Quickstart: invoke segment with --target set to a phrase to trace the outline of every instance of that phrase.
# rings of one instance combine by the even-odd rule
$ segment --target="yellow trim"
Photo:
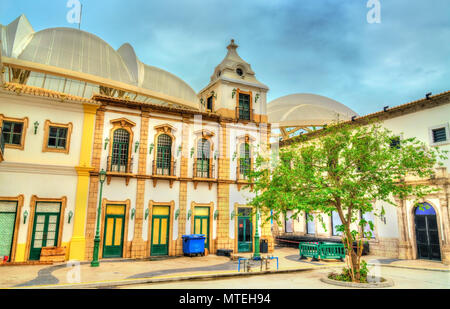
[[[83,128],[81,141],[79,166],[75,167],[78,175],[76,193],[73,226],[73,235],[69,245],[68,246],[68,259],[81,261],[85,260],[85,250],[86,246],[85,233],[86,218],[88,199],[89,187],[90,179],[89,172],[95,169],[91,166],[92,148],[94,137],[94,130],[95,126],[96,112],[99,106],[87,104],[83,104],[84,112]]]

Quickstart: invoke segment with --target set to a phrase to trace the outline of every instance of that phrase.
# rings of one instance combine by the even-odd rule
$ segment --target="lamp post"
[[[259,243],[260,238],[258,225],[259,217],[259,213],[257,209],[256,216],[256,223],[255,234],[254,238],[255,244],[254,249],[255,247],[254,258],[259,258],[260,256],[260,241]]]
[[[91,267],[98,267],[99,265],[98,257],[100,240],[100,224],[101,208],[102,194],[103,184],[105,180],[106,176],[106,173],[103,168],[102,170],[99,174],[100,188],[99,202],[97,214],[97,221],[96,234],[94,240],[94,244],[93,259],[91,263]]]

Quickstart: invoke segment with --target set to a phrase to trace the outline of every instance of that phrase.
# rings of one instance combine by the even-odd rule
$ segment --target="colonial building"
[[[270,222],[257,221],[248,202],[250,196],[248,172],[258,151],[266,151],[269,144],[270,128],[266,113],[266,94],[269,88],[258,81],[250,65],[240,58],[236,50],[238,46],[231,40],[224,60],[216,67],[208,85],[197,94],[189,85],[173,74],[141,62],[129,44],[122,45],[117,51],[95,35],[72,28],[53,28],[35,32],[24,15],[6,26],[0,26],[2,82],[0,101],[1,150],[0,157],[0,256],[7,256],[10,263],[39,260],[42,247],[65,247],[67,260],[90,260],[93,255],[93,242],[97,227],[97,209],[100,204],[100,258],[139,258],[157,255],[182,255],[182,234],[205,234],[208,251],[214,253],[219,249],[230,249],[234,252],[253,252],[256,228],[273,251]],[[102,170],[106,172],[106,181],[100,184],[99,175]]]
[[[377,201],[375,207],[379,210],[383,205],[386,213],[383,217],[376,217],[371,214],[365,214],[366,218],[374,222],[373,238],[368,240],[371,254],[393,258],[408,259],[424,259],[441,260],[445,263],[450,264],[450,219],[448,210],[450,194],[450,180],[449,175],[450,159],[446,159],[443,167],[437,167],[434,177],[430,179],[420,179],[406,178],[408,183],[431,185],[440,191],[425,197],[420,202],[430,207],[427,211],[421,211],[413,202],[413,197],[403,200],[394,197],[397,207]],[[375,119],[381,121],[382,125],[398,136],[397,144],[401,147],[401,140],[414,137],[423,142],[429,147],[439,147],[443,150],[450,150],[449,124],[450,120],[450,91],[435,95],[428,95],[422,99],[391,108],[387,107],[382,111],[360,117],[355,115],[346,119],[341,104],[329,99],[321,97],[314,98],[310,95],[299,95],[292,97],[287,97],[291,102],[285,105],[289,111],[293,109],[292,104],[301,109],[307,106],[310,113],[304,117],[302,114],[291,115],[290,123],[283,123],[283,119],[278,119],[283,112],[283,108],[275,109],[269,102],[269,121],[280,122],[280,127],[310,127],[310,125],[323,125],[332,121],[336,121],[338,117],[330,117],[333,113],[341,115],[341,119],[350,124],[358,125],[369,119]],[[335,226],[341,224],[339,216],[335,213],[331,216],[325,216],[319,213],[310,215],[315,217],[310,221],[305,220],[306,215],[293,220],[289,211],[283,219],[282,225],[276,228],[279,239],[287,242],[302,239],[314,238],[339,241],[340,237]],[[298,142],[300,138],[282,134],[281,138],[280,147]],[[314,138],[314,132],[303,130],[304,134]],[[326,229],[319,222],[318,216],[322,216]],[[280,106],[280,98],[274,106]],[[293,129],[288,129],[283,133],[289,133]],[[311,124],[312,119],[317,122]]]

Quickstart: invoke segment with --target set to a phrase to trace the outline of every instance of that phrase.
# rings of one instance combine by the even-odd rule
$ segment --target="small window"
[[[390,142],[390,148],[400,149],[400,137],[397,136],[397,137],[392,138]]]
[[[207,103],[207,110],[212,111],[213,109],[213,98],[211,95],[209,98],[208,96]]]
[[[372,239],[375,238],[375,234],[374,236],[375,231],[373,230],[371,230],[370,225],[368,222],[371,222],[374,224],[374,216],[372,212],[366,212],[368,213],[361,214],[361,219],[364,219],[367,223],[364,227],[364,237],[367,238],[368,238],[369,232],[370,234]]]
[[[3,124],[2,133],[3,131],[3,137],[5,141],[5,144],[14,145],[21,145],[22,136],[23,130],[23,124],[22,122],[18,122],[4,121]]]
[[[67,128],[59,127],[53,127],[51,126],[49,131],[48,146],[49,148],[64,149],[66,148],[67,137],[67,133],[68,129]]]
[[[243,76],[243,70],[241,68],[237,68],[236,71],[236,72],[239,76]]]
[[[310,235],[315,235],[315,219],[314,215],[306,214],[306,221],[307,219],[306,226],[306,233]]]
[[[250,107],[250,95],[241,93],[239,93],[239,116],[238,114],[239,119],[244,120],[250,120],[250,116],[251,112]]]
[[[4,140],[5,148],[10,148],[22,150],[24,149],[25,137],[28,124],[28,117],[22,118],[9,118],[4,116],[0,113],[1,132],[3,140]]]
[[[43,152],[57,152],[64,153],[68,154],[70,146],[70,138],[72,130],[72,123],[67,124],[63,124],[53,123],[46,119],[44,131],[44,137]]]
[[[438,146],[444,144],[450,143],[449,128],[448,124],[445,124],[441,125],[429,128],[430,142],[432,146]]]
[[[440,128],[432,130],[433,139],[433,143],[445,142],[447,140],[446,135],[446,131],[445,127],[441,128]]]
[[[338,225],[342,225],[342,222],[339,215],[337,211],[333,211],[331,216],[332,230],[332,235],[334,236],[338,236],[342,235],[342,232],[336,230]]]

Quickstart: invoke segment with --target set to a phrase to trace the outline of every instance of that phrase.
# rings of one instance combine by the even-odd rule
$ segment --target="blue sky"
[[[424,97],[427,92],[437,93],[450,90],[450,0],[415,1],[409,0],[381,0],[381,23],[368,24],[366,16],[369,10],[366,0],[181,0],[148,1],[128,0],[91,1],[82,0],[83,6],[83,16],[81,28],[100,37],[116,49],[127,41],[133,46],[139,59],[145,63],[165,69],[179,76],[198,91],[207,85],[215,67],[224,58],[229,40],[233,37],[239,46],[238,51],[243,59],[250,63],[258,79],[270,87],[269,101],[281,96],[294,93],[314,93],[330,97],[348,106],[362,115],[380,110],[386,105],[394,106]],[[26,15],[36,31],[52,27],[79,27],[67,22],[67,0],[1,0],[0,23],[7,24],[22,14]]]

